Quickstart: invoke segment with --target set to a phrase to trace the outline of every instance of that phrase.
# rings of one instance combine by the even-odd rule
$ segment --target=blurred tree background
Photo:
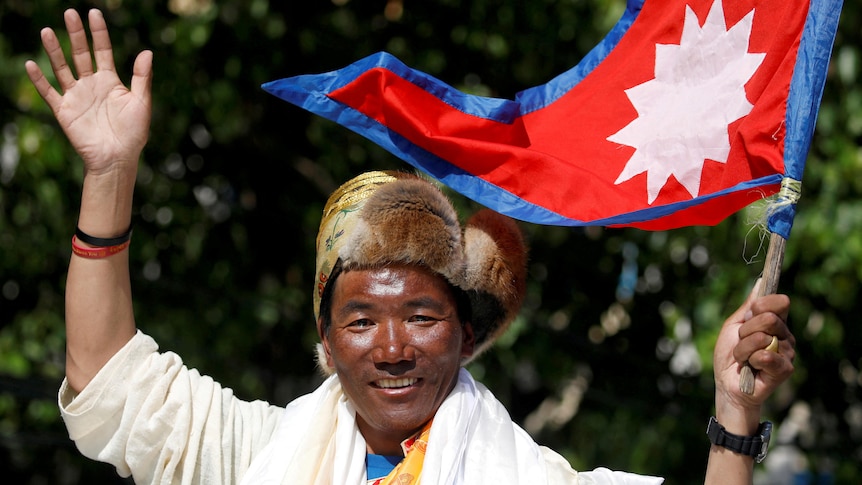
[[[145,48],[155,51],[154,118],[137,185],[131,258],[138,325],[163,345],[247,399],[263,398],[281,404],[319,382],[311,354],[315,336],[311,313],[313,246],[322,205],[332,188],[363,170],[407,168],[406,164],[347,130],[273,98],[259,89],[262,82],[293,75],[333,70],[379,50],[388,50],[409,64],[467,92],[505,98],[547,80],[578,62],[621,16],[625,0],[431,1],[106,0],[102,1],[6,0],[0,5],[0,465],[7,484],[124,483],[110,467],[81,458],[68,438],[55,405],[64,363],[63,299],[65,274],[79,201],[82,165],[23,71],[29,57],[50,69],[40,47],[39,29],[52,25],[64,38],[63,9],[102,8],[109,23],[120,76],[128,83],[134,54]],[[664,232],[524,226],[532,247],[528,301],[522,316],[496,347],[470,366],[538,440],[560,451],[579,469],[601,466],[666,476],[669,484],[701,482],[709,445],[704,432],[712,407],[711,345],[724,318],[740,304],[762,267],[764,255],[755,206],[717,225]],[[758,483],[858,484],[862,449],[862,298],[862,160],[861,5],[846,1],[816,134],[806,170],[804,194],[788,246],[780,290],[793,297],[791,324],[798,341],[797,373],[766,406],[765,414],[779,425],[770,459],[758,467]],[[470,213],[474,204],[456,197],[456,203]]]

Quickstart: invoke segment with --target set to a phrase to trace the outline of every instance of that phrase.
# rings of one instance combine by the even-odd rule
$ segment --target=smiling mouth
[[[375,385],[380,388],[387,389],[391,389],[408,387],[416,383],[419,380],[415,378],[400,378],[398,379],[383,379],[375,381]]]

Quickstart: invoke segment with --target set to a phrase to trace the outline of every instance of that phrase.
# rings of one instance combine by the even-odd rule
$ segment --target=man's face
[[[469,324],[462,325],[458,318],[456,299],[452,290],[442,277],[421,266],[394,265],[381,268],[347,271],[336,278],[331,305],[332,324],[327,335],[322,335],[328,365],[335,369],[345,392],[357,411],[357,422],[371,452],[379,454],[400,454],[400,442],[417,432],[435,413],[455,384],[462,359],[473,353],[473,334]]]

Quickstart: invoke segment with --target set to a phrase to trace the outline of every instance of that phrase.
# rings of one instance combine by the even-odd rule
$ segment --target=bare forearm
[[[66,300],[66,320],[67,342],[66,374],[71,388],[80,391],[112,356],[134,335],[135,330],[129,273],[128,251],[122,251],[109,257],[101,259],[86,259],[73,254],[70,263],[67,281]],[[115,170],[105,174],[87,174],[85,178],[78,227],[84,232],[95,237],[110,238],[123,233],[129,228],[135,173],[130,170]]]
[[[753,459],[736,454],[726,449],[713,445],[710,450],[705,481],[705,485],[730,485],[743,484],[748,485],[752,483],[753,475]]]

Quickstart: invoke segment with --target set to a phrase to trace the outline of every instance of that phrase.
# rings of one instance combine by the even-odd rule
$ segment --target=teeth
[[[400,388],[409,386],[414,384],[418,380],[414,378],[401,378],[399,379],[383,379],[376,382],[377,386],[381,388]]]

